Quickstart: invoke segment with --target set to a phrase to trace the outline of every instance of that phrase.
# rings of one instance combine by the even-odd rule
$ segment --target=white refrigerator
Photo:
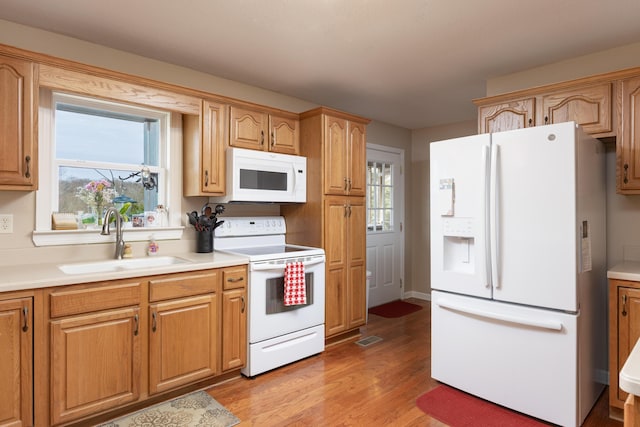
[[[432,143],[430,149],[430,211],[432,308],[431,367],[434,379],[492,402],[555,424],[571,427],[581,425],[604,388],[607,365],[607,302],[605,222],[605,157],[603,143],[588,136],[572,122],[490,134],[485,134]]]

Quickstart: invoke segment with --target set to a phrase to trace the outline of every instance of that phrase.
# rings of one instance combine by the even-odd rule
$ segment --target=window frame
[[[160,166],[148,166],[152,172],[159,172],[157,184],[166,190],[158,194],[158,203],[167,206],[169,223],[168,227],[151,227],[127,228],[125,232],[125,241],[146,241],[153,235],[156,240],[178,239],[182,237],[184,227],[181,222],[182,182],[182,166],[181,157],[182,125],[181,114],[156,108],[132,105],[126,102],[105,100],[95,96],[76,95],[41,87],[39,107],[39,134],[38,155],[40,167],[39,187],[36,193],[36,222],[32,237],[35,246],[66,245],[109,242],[115,239],[114,233],[107,236],[100,235],[100,230],[93,229],[83,230],[51,230],[51,215],[57,207],[58,199],[58,161],[55,157],[55,106],[57,101],[63,101],[99,109],[107,106],[117,111],[160,119],[161,145],[159,149]],[[122,164],[95,162],[88,162],[91,166],[98,165],[102,167],[122,169]]]

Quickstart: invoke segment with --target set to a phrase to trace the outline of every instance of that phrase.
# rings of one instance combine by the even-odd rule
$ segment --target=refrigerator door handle
[[[562,322],[554,320],[542,319],[537,319],[518,316],[481,309],[453,303],[450,302],[445,299],[437,300],[437,305],[444,309],[461,313],[514,324],[524,326],[556,331],[560,331],[564,328]]]
[[[489,198],[490,196],[489,209],[490,237],[489,237],[491,249],[490,251],[491,265],[491,277],[494,289],[500,289],[500,279],[498,273],[499,247],[498,212],[499,195],[498,192],[498,172],[499,150],[499,146],[495,144],[491,144],[491,151],[490,180]]]
[[[491,167],[489,162],[491,158],[490,151],[490,145],[483,146],[482,155],[482,161],[484,198],[482,198],[483,204],[482,208],[484,216],[484,226],[485,246],[484,250],[485,260],[485,278],[486,282],[485,287],[488,288],[491,286],[491,244],[488,237],[491,229],[490,219],[490,174]]]

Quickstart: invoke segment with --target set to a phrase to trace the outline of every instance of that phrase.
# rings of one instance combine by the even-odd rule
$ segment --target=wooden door
[[[640,289],[621,287],[618,290],[618,338],[617,377],[633,348],[640,337]],[[617,380],[616,383],[616,391],[611,393],[617,394],[617,397],[620,402],[624,402],[627,398],[628,394],[619,388]]]
[[[348,327],[349,329],[366,324],[366,218],[365,199],[362,197],[350,197],[348,204],[348,237],[347,241],[348,251]]]
[[[268,114],[263,112],[255,111],[238,107],[230,106],[230,130],[229,145],[235,147],[259,150],[266,150],[266,141],[268,129]]]
[[[37,190],[37,164],[36,160],[35,115],[36,107],[34,83],[34,65],[29,62],[7,57],[0,57],[0,154],[0,189],[11,190]]]
[[[299,154],[299,138],[300,130],[299,121],[294,119],[277,116],[273,114],[269,116],[270,128],[270,134],[269,151],[287,154],[295,155]]]
[[[636,77],[620,81],[620,98],[621,118],[618,127],[616,146],[617,168],[617,192],[624,194],[640,194],[640,77]]]
[[[149,394],[165,391],[197,380],[216,375],[217,344],[217,301],[215,293],[198,296],[156,303],[149,306],[149,319],[150,323],[149,342]]]
[[[488,105],[479,107],[479,122],[478,127],[479,133],[491,133],[530,127],[535,125],[535,98],[534,97],[510,101],[492,105]]]
[[[247,333],[246,288],[223,291],[222,316],[222,371],[240,368],[246,364],[247,344]]]
[[[324,190],[325,194],[339,195],[343,195],[347,194],[348,184],[347,170],[348,158],[346,149],[347,145],[347,120],[336,118],[329,116],[325,116],[324,135]]]
[[[33,426],[32,416],[33,398],[32,382],[33,378],[32,311],[32,303],[31,298],[20,298],[0,301],[0,361],[0,397],[0,426],[4,427]]]
[[[325,336],[331,336],[347,330],[347,287],[348,255],[347,200],[343,197],[327,197],[325,201],[325,209],[324,245],[326,260],[325,289]]]
[[[348,176],[348,194],[352,196],[364,196],[366,189],[366,131],[365,125],[353,122],[349,122],[348,138],[348,164],[347,166],[349,171]]]
[[[612,114],[612,83],[605,83],[588,87],[582,87],[565,91],[557,92],[542,96],[542,111],[541,124],[549,124],[573,121],[582,126],[587,133],[592,134],[610,133],[613,129]]]
[[[135,307],[101,312],[51,321],[51,420],[53,424],[63,423],[138,400],[140,387],[141,363],[141,349],[139,323],[139,309]]]

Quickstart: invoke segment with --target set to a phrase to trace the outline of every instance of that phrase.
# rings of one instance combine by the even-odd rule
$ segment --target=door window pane
[[[393,231],[393,165],[379,162],[369,161],[367,168],[367,227],[370,232],[382,232]]]

